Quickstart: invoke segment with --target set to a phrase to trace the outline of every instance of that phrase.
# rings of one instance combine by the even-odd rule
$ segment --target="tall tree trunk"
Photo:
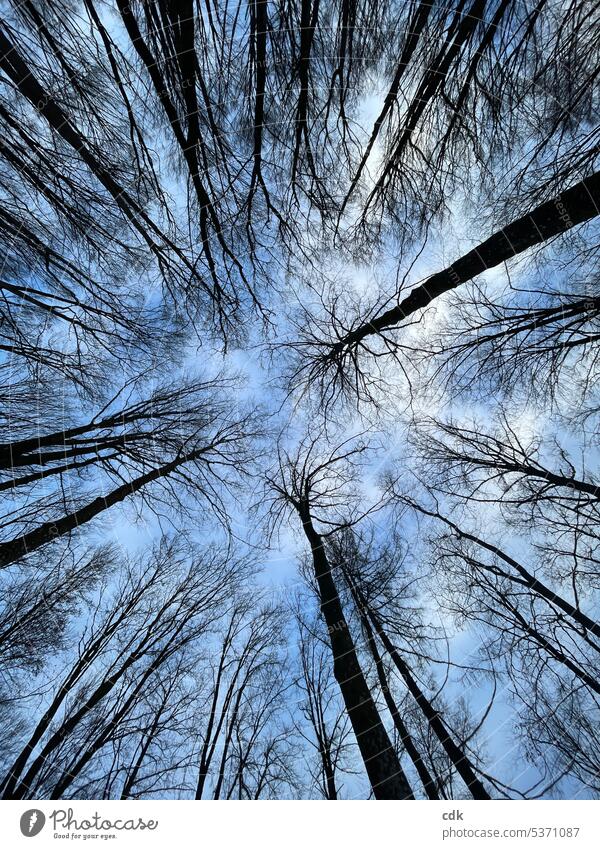
[[[339,685],[373,791],[376,799],[414,799],[413,793],[381,718],[361,668],[324,547],[323,540],[314,528],[308,503],[302,500],[297,506],[305,534],[311,546],[315,576],[319,590],[321,610],[328,630],[333,657],[334,675]]]
[[[371,625],[350,578],[346,576],[347,582],[353,596],[367,640],[368,646],[374,660],[379,681],[387,705],[401,740],[423,784],[424,790],[429,799],[436,800],[440,798],[435,781],[412,740],[409,730],[403,720],[390,689],[382,658],[378,649]]]
[[[3,798],[13,798],[13,792],[32,753],[50,727],[53,720],[58,713],[66,698],[103,650],[112,636],[125,620],[134,607],[135,601],[131,599],[121,607],[118,614],[109,624],[107,628],[93,638],[76,660],[73,666],[61,684],[52,701],[37,724],[30,738],[11,766],[0,784],[0,793]]]
[[[445,269],[437,273],[415,288],[396,306],[373,318],[349,333],[330,347],[333,353],[342,352],[347,348],[359,344],[364,338],[394,327],[410,315],[425,307],[434,299],[530,248],[569,230],[574,226],[596,217],[600,212],[600,172],[596,172],[550,201],[542,204],[526,215],[510,223]]]
[[[148,484],[170,474],[183,464],[198,458],[203,451],[195,451],[148,472],[118,487],[104,496],[100,496],[77,510],[53,521],[46,522],[33,530],[14,539],[0,544],[0,568],[7,566],[29,553],[62,536],[68,534],[76,528],[92,519],[105,510],[139,491]]]
[[[430,511],[411,502],[412,506],[426,515],[438,518],[458,534],[462,538],[473,542],[498,557],[515,570],[519,578],[503,570],[503,575],[509,580],[525,586],[531,591],[557,607],[569,616],[580,627],[600,639],[600,624],[591,618],[564,598],[558,595],[530,572],[521,564],[498,547],[489,543],[477,536],[463,530],[453,522],[439,513]],[[486,569],[485,564],[480,564],[481,568]]]
[[[137,780],[148,751],[158,730],[163,711],[168,707],[168,696],[171,693],[168,690],[157,711],[150,727],[144,735],[143,733],[138,755],[130,770],[126,775],[121,794],[120,799],[123,800],[129,799]]]
[[[406,684],[409,691],[414,698],[452,763],[470,791],[474,799],[487,799],[491,798],[480,780],[476,775],[474,767],[465,751],[460,748],[453,740],[438,712],[420,688],[417,682],[413,677],[410,670],[389,638],[384,629],[379,618],[365,602],[364,597],[360,593],[360,601],[370,619],[379,638],[392,659]]]
[[[322,753],[322,758],[326,787],[326,796],[327,800],[337,800],[338,798],[337,790],[335,782],[335,776],[331,762],[331,757],[329,752]]]

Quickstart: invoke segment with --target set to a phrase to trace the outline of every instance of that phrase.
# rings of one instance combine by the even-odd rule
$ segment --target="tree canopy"
[[[0,792],[3,798],[382,799],[596,798],[600,793],[600,690],[599,253],[600,173],[598,6],[589,0],[126,0],[2,0],[0,23],[0,507]]]

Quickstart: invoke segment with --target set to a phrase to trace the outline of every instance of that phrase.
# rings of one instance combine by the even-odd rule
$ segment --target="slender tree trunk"
[[[533,211],[510,223],[445,269],[437,273],[411,291],[398,305],[375,317],[349,333],[338,342],[331,346],[333,352],[340,352],[361,342],[364,338],[394,327],[407,317],[426,306],[437,297],[476,277],[487,269],[492,268],[545,241],[597,216],[600,212],[600,172],[597,172],[564,192],[552,200],[538,206]]]
[[[29,553],[62,536],[68,534],[76,528],[94,518],[100,513],[139,491],[148,484],[170,474],[183,464],[198,458],[203,451],[196,451],[156,468],[113,490],[105,496],[101,496],[75,511],[55,520],[44,523],[37,528],[17,538],[0,544],[0,568],[7,566]]]
[[[120,724],[134,706],[153,675],[168,658],[171,652],[168,646],[157,655],[143,674],[118,711],[113,714],[111,719],[85,751],[79,752],[76,760],[69,765],[69,767],[55,784],[50,799],[60,799],[76,778],[97,753],[108,743]],[[158,727],[161,711],[167,706],[165,701],[155,717],[144,752],[147,751],[153,735],[152,730]],[[141,758],[138,762],[137,770],[141,765]]]
[[[316,531],[313,525],[308,504],[304,501],[299,503],[298,508],[305,534],[311,546],[315,575],[319,589],[321,610],[326,623],[333,655],[334,675],[339,685],[373,791],[376,799],[414,799],[413,793],[383,723],[361,668],[353,641],[325,551],[322,537]]]
[[[129,798],[137,780],[139,774],[149,748],[155,736],[159,726],[163,710],[167,707],[166,698],[161,704],[155,716],[152,724],[142,741],[139,753],[131,769],[127,774],[123,787],[120,798],[124,800]]]
[[[326,796],[327,800],[338,800],[337,788],[336,788],[334,771],[331,762],[331,757],[329,752],[322,753],[322,759],[326,785]]]
[[[347,581],[350,588],[366,635],[369,648],[374,660],[380,685],[387,705],[401,740],[423,784],[424,790],[428,798],[432,800],[439,800],[439,796],[436,783],[412,740],[410,733],[401,716],[399,710],[391,692],[381,656],[379,652],[370,622],[350,580],[347,576]]]
[[[408,23],[406,40],[400,58],[391,86],[385,98],[381,111],[374,123],[372,132],[364,152],[341,207],[340,216],[344,211],[357,186],[385,120],[396,102],[402,78],[409,64],[415,50],[424,31],[433,6],[430,0],[421,0]]]
[[[233,695],[235,686],[240,670],[239,663],[225,693],[218,720],[216,720],[219,697],[221,690],[221,683],[227,659],[227,653],[231,645],[235,628],[235,614],[234,614],[223,642],[216,679],[211,702],[211,708],[204,741],[201,753],[197,785],[195,796],[195,800],[201,800],[218,739]]]
[[[102,679],[93,691],[74,713],[69,716],[56,731],[52,733],[22,779],[12,770],[2,797],[11,799],[27,798],[32,784],[47,758],[52,754],[85,717],[91,713],[114,688],[127,672],[147,654],[156,638],[152,629],[160,620],[161,615],[170,602],[166,600],[148,626],[146,631],[121,664],[113,672]],[[160,651],[144,674],[143,681],[162,663],[172,654],[175,649],[177,638],[185,623],[180,623],[177,628],[169,633],[169,646]],[[33,750],[50,726],[52,717],[56,712],[56,708],[52,714],[47,713],[20,758],[24,768]],[[63,686],[61,700],[70,691]]]
[[[498,547],[485,541],[478,537],[463,530],[450,520],[438,513],[429,511],[417,505],[413,505],[422,513],[439,519],[452,529],[462,538],[473,542],[498,557],[515,570],[519,578],[507,572],[503,572],[506,578],[519,583],[557,607],[565,613],[577,624],[600,639],[600,624],[588,616],[568,601],[557,594],[531,573],[521,564]],[[485,564],[481,564],[481,568],[486,569]]]
[[[29,740],[11,766],[0,785],[0,792],[3,798],[13,798],[13,793],[30,756],[50,726],[69,693],[99,655],[109,639],[129,613],[133,605],[129,603],[122,608],[118,617],[114,620],[106,631],[95,638],[76,661],[73,667],[59,688],[51,703],[39,721]]]
[[[361,595],[360,600],[370,619],[378,636],[392,659],[406,684],[408,689],[422,711],[432,730],[439,740],[449,758],[471,793],[474,799],[487,799],[491,798],[480,780],[477,776],[473,765],[467,755],[453,740],[438,712],[425,695],[412,675],[409,668],[387,635],[378,617],[369,607]]]
[[[234,729],[244,691],[245,681],[240,686],[238,690],[233,708],[232,714],[229,721],[223,745],[218,775],[213,794],[213,800],[219,800],[224,781],[226,765]]]

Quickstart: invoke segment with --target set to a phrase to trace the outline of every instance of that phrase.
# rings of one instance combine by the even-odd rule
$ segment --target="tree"
[[[212,670],[212,683],[206,695],[206,718],[201,729],[195,729],[201,745],[198,761],[195,799],[201,799],[208,790],[214,799],[235,797],[239,799],[267,797],[283,782],[294,782],[287,758],[289,745],[284,728],[275,729],[275,722],[288,684],[283,673],[283,662],[277,648],[282,634],[282,611],[270,605],[259,606],[249,597],[240,597],[232,604]]]
[[[57,430],[4,443],[0,449],[6,477],[0,488],[14,490],[19,498],[21,489],[30,490],[26,509],[10,510],[3,523],[9,534],[19,527],[19,534],[0,543],[0,565],[5,566],[47,544],[73,532],[111,507],[138,493],[152,500],[149,491],[153,483],[169,489],[173,477],[179,481],[180,488],[202,493],[220,520],[227,521],[221,485],[234,484],[232,471],[243,464],[247,458],[246,447],[257,432],[257,422],[251,411],[234,420],[229,415],[227,393],[233,386],[231,381],[218,378],[209,381],[187,383],[183,381],[176,390],[158,388],[147,398],[124,407],[118,407],[119,392],[113,402],[88,421]],[[75,488],[71,502],[65,501],[63,490],[66,481],[83,479],[89,471],[100,471],[112,487],[105,494],[91,498],[87,493],[80,495]],[[54,482],[54,491],[44,492],[36,499],[36,486]],[[161,492],[154,487],[153,498],[160,504]]]
[[[214,550],[192,554],[191,561],[185,548],[163,539],[145,563],[143,559],[122,573],[117,588],[96,594],[88,622],[83,628],[75,657],[70,659],[57,685],[51,678],[46,708],[34,720],[22,749],[13,762],[7,766],[1,785],[4,798],[25,798],[36,792],[48,793],[59,799],[121,733],[132,733],[140,719],[132,720],[147,696],[160,680],[170,693],[182,671],[188,669],[192,656],[188,649],[218,621],[244,562],[224,559]],[[131,721],[132,731],[123,731]]]
[[[519,717],[525,747],[532,760],[536,759],[547,787],[551,787],[565,775],[575,775],[585,786],[595,787],[590,767],[596,757],[595,748],[586,731],[588,720],[597,712],[598,688],[598,658],[600,629],[592,608],[587,610],[583,600],[589,593],[589,580],[583,571],[579,575],[575,561],[571,567],[573,574],[562,576],[542,551],[531,566],[525,565],[500,544],[467,527],[444,514],[435,495],[431,507],[395,489],[394,498],[441,528],[431,538],[430,557],[437,579],[437,591],[447,612],[473,627],[477,625],[482,655],[488,663],[493,658],[494,676],[506,675]],[[518,550],[524,544],[512,535],[511,546]],[[565,740],[570,740],[568,753]]]
[[[493,433],[488,433],[475,421],[470,427],[451,422],[422,423],[420,437],[427,453],[430,479],[440,493],[450,493],[464,501],[482,504],[498,504],[510,524],[531,534],[537,547],[554,567],[556,575],[570,580],[577,600],[584,585],[597,586],[597,500],[598,488],[593,474],[579,472],[572,459],[556,437],[549,442],[533,435],[524,438],[504,416]]]
[[[600,175],[596,173],[508,224],[447,267],[412,287],[407,295],[401,289],[390,299],[397,303],[388,309],[383,309],[387,304],[376,303],[366,314],[347,313],[343,299],[336,297],[325,307],[325,316],[312,316],[305,309],[297,323],[301,337],[290,346],[298,351],[298,361],[290,376],[292,386],[304,380],[319,387],[320,394],[328,400],[339,393],[355,395],[368,401],[373,400],[375,393],[369,388],[373,378],[365,374],[360,355],[376,359],[387,354],[397,357],[403,348],[396,332],[414,315],[418,316],[433,301],[484,272],[597,216],[600,209]]]
[[[319,532],[318,525],[330,526],[337,506],[342,503],[344,478],[348,473],[348,465],[364,448],[343,444],[321,461],[318,456],[318,441],[312,440],[294,457],[281,456],[277,477],[269,477],[268,482],[280,504],[280,509],[293,509],[301,521],[303,531],[310,546],[315,579],[318,589],[321,612],[328,631],[333,661],[333,668],[357,741],[375,798],[412,798],[413,794],[399,762],[361,668],[355,645],[345,614],[325,546],[326,532]]]
[[[489,795],[479,777],[466,748],[457,744],[439,711],[420,686],[415,674],[390,637],[377,607],[377,602],[369,599],[359,584],[372,577],[364,574],[369,564],[368,554],[361,552],[361,544],[351,532],[347,530],[332,542],[333,554],[332,561],[342,573],[347,584],[374,659],[386,701],[402,742],[416,769],[425,791],[430,798],[439,798],[434,779],[430,774],[390,693],[377,643],[378,639],[396,667],[407,689],[438,739],[453,767],[463,780],[474,799],[490,799]],[[388,552],[382,552],[376,560],[384,561],[383,567],[378,563],[379,568],[385,570]]]
[[[0,621],[0,664],[5,676],[13,676],[25,670],[35,673],[42,669],[48,655],[65,649],[69,641],[69,623],[94,592],[99,582],[104,581],[116,554],[109,545],[99,549],[85,550],[74,553],[57,547],[52,558],[45,557],[31,558],[26,573],[5,574],[2,586]]]

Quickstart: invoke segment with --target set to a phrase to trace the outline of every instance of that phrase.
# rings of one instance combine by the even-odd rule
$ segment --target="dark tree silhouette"
[[[334,513],[343,498],[344,478],[348,473],[348,463],[362,449],[346,444],[339,447],[322,460],[318,459],[318,442],[313,440],[294,458],[281,456],[277,477],[269,477],[269,484],[281,505],[280,509],[290,508],[296,512],[311,550],[314,576],[318,589],[321,612],[328,631],[333,661],[333,671],[343,697],[375,798],[413,798],[412,792],[393,747],[363,673],[326,550],[324,533],[318,530],[319,524],[331,525],[331,519],[321,518],[320,513]]]
[[[147,399],[119,408],[119,397],[87,422],[59,430],[5,443],[0,448],[6,479],[0,483],[0,490],[12,490],[18,498],[22,489],[29,492],[28,509],[7,511],[4,525],[9,535],[19,523],[23,529],[18,535],[0,542],[0,565],[5,566],[47,544],[73,532],[111,507],[139,493],[153,502],[149,490],[153,483],[168,487],[174,476],[179,481],[180,491],[203,492],[206,501],[223,523],[227,521],[223,487],[234,485],[237,469],[247,468],[249,443],[258,433],[258,421],[252,411],[235,420],[230,417],[227,393],[235,386],[230,381],[218,378],[189,384],[183,381],[175,391],[159,387]],[[94,497],[76,490],[69,500],[62,495],[66,480],[77,480],[92,470],[102,472],[111,487],[102,495]],[[36,499],[36,485],[53,483],[53,490],[44,492]],[[154,499],[161,500],[160,490],[155,490]]]
[[[387,354],[395,355],[402,350],[402,343],[398,341],[398,332],[410,316],[417,315],[437,298],[453,290],[484,272],[597,216],[600,212],[600,174],[596,173],[581,182],[508,224],[450,265],[412,288],[408,294],[400,290],[392,299],[396,304],[384,310],[379,303],[366,314],[339,314],[340,307],[345,313],[343,302],[336,298],[325,306],[325,318],[311,318],[310,314],[302,313],[304,329],[299,340],[290,344],[298,353],[299,360],[289,377],[293,385],[303,381],[317,385],[324,398],[349,393],[372,401],[371,380],[360,360],[364,357],[378,358]]]

